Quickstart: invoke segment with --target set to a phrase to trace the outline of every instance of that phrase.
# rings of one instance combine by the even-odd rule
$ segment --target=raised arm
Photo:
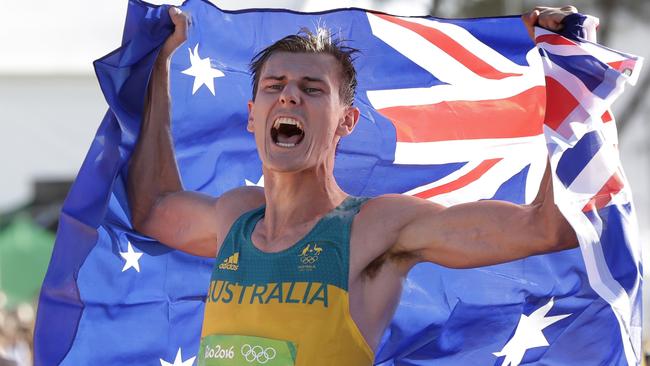
[[[420,199],[409,197],[402,198],[408,209],[408,214],[402,216],[406,218],[397,236],[395,246],[392,251],[398,253],[408,253],[416,262],[427,261],[455,268],[467,268],[501,263],[538,254],[576,247],[577,243],[575,232],[564,218],[553,201],[553,192],[550,180],[550,170],[548,168],[535,201],[529,205],[518,205],[501,201],[483,201],[457,205],[447,208]]]
[[[169,91],[169,77],[168,73],[170,58],[176,48],[185,41],[187,29],[187,17],[176,8],[171,8],[170,13],[175,26],[175,31],[165,42],[155,63],[149,83],[144,112],[139,138],[130,161],[127,184],[133,226],[137,230],[167,245],[196,255],[215,256],[217,244],[217,199],[199,193],[183,191],[173,148],[170,119],[171,109]]]

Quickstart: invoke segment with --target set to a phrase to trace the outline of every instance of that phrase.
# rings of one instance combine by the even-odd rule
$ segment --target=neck
[[[339,205],[348,195],[339,187],[334,178],[333,171],[320,167],[315,169],[289,173],[268,171],[264,167],[264,185],[266,204],[265,216],[263,220],[261,233],[265,238],[265,242],[272,243],[279,239],[298,233],[304,235],[308,229],[312,227],[318,219]]]

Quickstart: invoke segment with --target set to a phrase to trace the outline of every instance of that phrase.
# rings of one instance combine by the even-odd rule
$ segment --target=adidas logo
[[[223,261],[218,267],[219,269],[237,271],[238,267],[239,252],[238,254],[238,251]]]

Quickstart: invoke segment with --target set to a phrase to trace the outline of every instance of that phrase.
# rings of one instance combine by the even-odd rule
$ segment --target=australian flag
[[[362,197],[401,192],[447,205],[494,198],[524,204],[533,201],[550,155],[557,204],[579,235],[580,248],[477,269],[456,270],[425,263],[415,267],[406,281],[400,304],[376,351],[377,365],[634,365],[640,362],[641,263],[631,196],[618,158],[615,123],[608,108],[626,83],[635,83],[642,62],[639,58],[607,49],[570,33],[568,38],[538,29],[535,48],[518,16],[460,20],[396,16],[359,9],[343,9],[311,14],[279,10],[222,11],[205,0],[187,0],[181,8],[192,17],[187,42],[177,50],[171,62],[172,132],[184,187],[216,196],[240,185],[263,185],[263,176],[252,135],[245,130],[251,87],[248,65],[252,56],[273,42],[304,27],[324,26],[362,52],[355,62],[359,83],[355,103],[362,113],[355,132],[341,142],[335,166],[336,179],[348,193]],[[61,213],[56,243],[40,297],[35,335],[35,365],[193,365],[196,361],[205,298],[213,260],[195,257],[168,248],[132,230],[125,186],[127,163],[138,136],[147,82],[159,47],[173,29],[166,8],[130,0],[121,48],[94,62],[97,76],[109,107]],[[576,16],[566,30],[581,30],[594,19]]]

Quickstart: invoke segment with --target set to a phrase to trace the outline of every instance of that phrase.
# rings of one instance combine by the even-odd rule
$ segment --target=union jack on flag
[[[404,192],[423,198],[430,198],[444,204],[453,204],[492,198],[502,184],[504,176],[513,176],[525,169],[530,177],[526,200],[531,202],[546,164],[546,155],[542,128],[545,92],[543,75],[540,71],[541,63],[534,48],[526,49],[521,65],[509,58],[507,52],[500,53],[461,25],[436,19],[398,17],[367,13],[373,35],[430,74],[426,79],[419,79],[412,85],[400,85],[396,75],[395,89],[367,90],[367,97],[371,105],[394,125],[396,136],[394,164],[398,166],[464,163],[447,175],[422,185],[415,185]]]
[[[462,365],[587,364],[632,365],[640,361],[640,259],[632,203],[616,151],[615,126],[608,107],[626,82],[634,83],[642,60],[575,38],[565,38],[542,30],[538,31],[535,49],[518,17],[449,20],[426,17],[400,17],[357,9],[344,9],[311,14],[277,10],[222,11],[204,0],[188,0],[181,8],[192,17],[188,41],[173,56],[170,74],[175,148],[185,188],[216,195],[245,184],[263,184],[262,172],[252,136],[246,132],[246,103],[251,93],[248,62],[259,50],[305,26],[325,25],[362,52],[355,62],[359,84],[355,103],[362,113],[355,132],[340,143],[335,170],[337,181],[349,194],[365,196],[402,192],[448,205],[484,199],[500,199],[522,204],[534,200],[550,153],[557,203],[580,237],[580,248],[477,269],[453,270],[430,264],[416,265],[406,281],[400,304],[376,352],[377,365]],[[174,251],[132,230],[125,188],[126,165],[138,133],[147,81],[157,48],[172,31],[166,8],[134,0],[129,2],[122,47],[94,63],[109,108],[63,209],[52,260],[41,293],[35,337],[36,365],[123,364],[154,365],[193,365],[196,359],[208,279],[214,262]],[[587,18],[576,19],[579,29]]]

